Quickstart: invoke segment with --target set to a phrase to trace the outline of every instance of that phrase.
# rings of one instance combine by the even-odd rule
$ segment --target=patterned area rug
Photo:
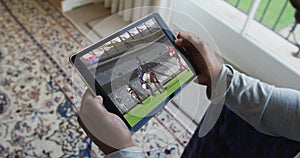
[[[76,118],[79,106],[80,99],[85,89],[85,87],[68,62],[68,57],[73,53],[82,48],[90,43],[80,31],[56,8],[52,4],[45,0],[0,0],[0,77],[0,157],[102,157],[103,155],[85,134],[78,124]],[[144,149],[146,157],[179,157],[192,134],[184,128],[184,127],[171,113],[164,109],[158,114],[138,132],[133,136],[138,145]]]

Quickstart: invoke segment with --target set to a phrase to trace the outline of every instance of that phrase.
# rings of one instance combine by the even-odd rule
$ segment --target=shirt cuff
[[[142,151],[139,147],[135,146],[131,147],[130,147],[123,149],[119,150],[110,154],[107,155],[103,158],[134,158],[132,157],[137,158],[143,158],[145,157]]]
[[[216,104],[224,100],[225,96],[229,90],[232,79],[234,74],[234,70],[230,65],[224,64],[226,65],[223,65],[221,73],[218,80],[217,80],[216,84],[211,87],[213,87],[211,93],[211,101]]]

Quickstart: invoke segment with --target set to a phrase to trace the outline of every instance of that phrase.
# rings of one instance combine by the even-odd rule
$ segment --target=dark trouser
[[[199,157],[204,158],[292,158],[297,155],[300,151],[300,142],[293,141],[282,137],[275,137],[266,135],[261,133],[257,131],[251,126],[231,111],[225,106],[217,122],[214,126],[212,130],[204,137],[200,138],[198,136],[198,128],[195,132],[181,157],[186,158],[195,158]]]

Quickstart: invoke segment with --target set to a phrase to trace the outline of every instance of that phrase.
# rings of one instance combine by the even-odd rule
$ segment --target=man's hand
[[[210,99],[211,90],[213,86],[217,82],[221,72],[222,68],[222,64],[217,58],[214,51],[208,46],[208,44],[200,40],[201,39],[197,36],[189,33],[183,32],[176,32],[177,39],[175,43],[178,47],[182,47],[186,49],[186,54],[185,54],[189,61],[193,63],[195,66],[196,72],[199,72],[198,77],[198,84],[202,84],[207,86],[207,94]]]
[[[118,116],[107,111],[103,105],[103,101],[101,96],[94,97],[92,93],[88,89],[84,95],[82,100],[81,107],[80,112],[79,110],[78,120],[81,126],[87,134],[93,141],[106,155],[118,150],[130,147],[135,145],[132,139],[130,132],[124,122]]]

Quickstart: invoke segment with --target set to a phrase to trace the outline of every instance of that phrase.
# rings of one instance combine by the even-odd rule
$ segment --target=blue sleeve
[[[300,92],[295,90],[284,88],[274,88],[273,92],[268,103],[263,116],[262,118],[261,127],[268,129],[271,129],[274,134],[286,137],[293,140],[300,141]]]
[[[225,105],[247,122],[259,131],[266,134],[274,136],[282,136],[296,141],[300,141],[300,92],[295,90],[283,88],[277,88],[273,86],[253,78],[234,70],[235,69],[230,68],[233,73],[233,75],[229,89],[226,95]]]

